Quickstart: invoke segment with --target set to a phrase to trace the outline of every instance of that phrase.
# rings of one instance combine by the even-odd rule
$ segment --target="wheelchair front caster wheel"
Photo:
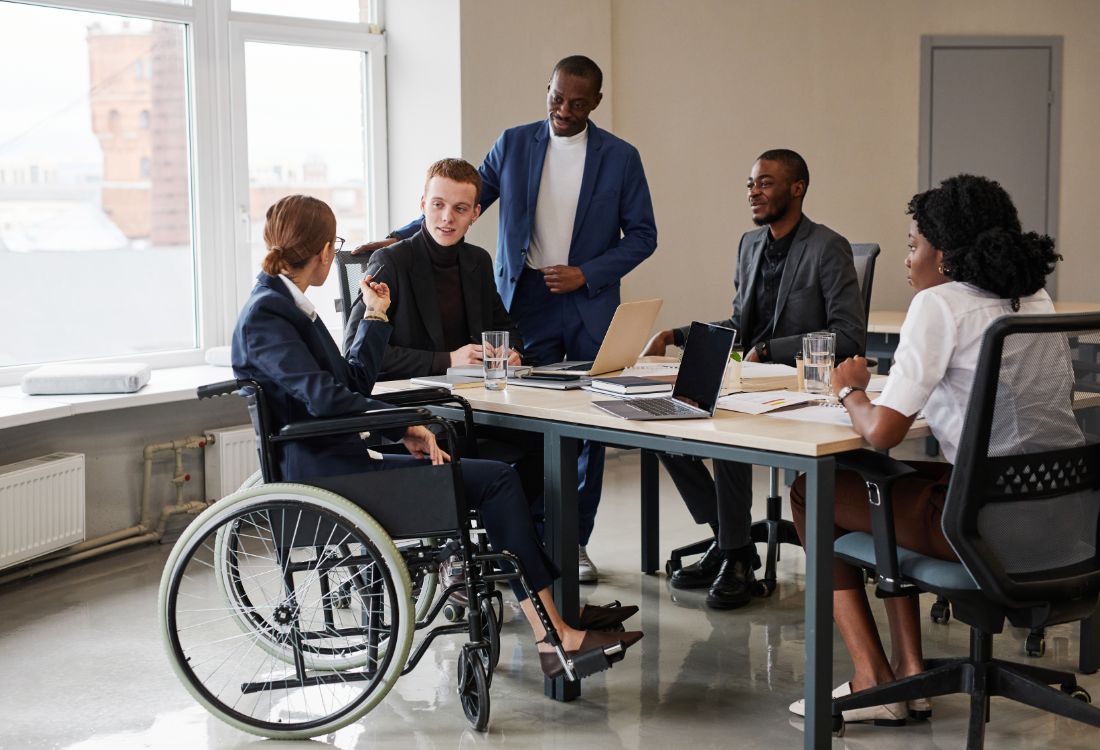
[[[940,624],[945,624],[949,622],[951,617],[950,603],[943,601],[937,601],[932,605],[930,615],[933,622]]]
[[[666,561],[664,568],[666,576],[670,577],[674,574],[675,570],[673,568],[671,560]]]
[[[759,598],[763,598],[770,597],[774,592],[777,586],[777,582],[774,580],[759,580],[754,583],[752,591],[752,595]]]
[[[331,595],[332,605],[334,609],[348,609],[351,605],[351,592],[354,584],[354,580],[348,580],[341,584],[332,591]]]
[[[842,716],[833,716],[831,729],[833,736],[839,738],[845,736],[845,723]]]
[[[1046,646],[1044,634],[1039,633],[1029,633],[1025,642],[1025,653],[1031,657],[1042,657],[1045,653]]]
[[[443,606],[443,616],[446,621],[452,623],[456,623],[462,620],[465,616],[465,607],[451,602],[449,602]]]
[[[468,647],[462,650],[458,660],[458,694],[465,716],[474,730],[484,732],[488,725],[490,706],[488,687],[488,681],[481,657],[472,653],[472,649]]]
[[[490,682],[494,671],[499,661],[500,655],[500,633],[498,621],[490,599],[483,599],[479,607],[481,614],[481,638],[489,647],[487,652],[481,652],[487,657],[484,661],[487,675]]]

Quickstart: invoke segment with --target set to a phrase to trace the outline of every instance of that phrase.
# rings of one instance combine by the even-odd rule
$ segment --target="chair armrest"
[[[912,587],[905,585],[901,579],[898,560],[892,501],[892,486],[898,479],[916,473],[915,469],[884,454],[866,450],[862,450],[837,456],[838,468],[851,470],[860,474],[867,486],[875,554],[875,570],[877,593],[882,596],[909,595]]]
[[[380,409],[353,416],[311,420],[289,424],[283,427],[278,434],[271,437],[272,442],[282,442],[306,438],[380,430],[426,424],[441,421],[426,409],[420,408],[406,407],[402,408]]]

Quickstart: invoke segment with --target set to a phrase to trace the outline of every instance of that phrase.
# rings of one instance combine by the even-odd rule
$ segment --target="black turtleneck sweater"
[[[460,273],[458,251],[465,239],[455,245],[447,247],[439,245],[426,228],[421,233],[431,261],[433,278],[442,324],[445,352],[436,352],[433,363],[433,369],[438,372],[445,372],[450,365],[450,352],[472,342],[467,327],[467,320]]]

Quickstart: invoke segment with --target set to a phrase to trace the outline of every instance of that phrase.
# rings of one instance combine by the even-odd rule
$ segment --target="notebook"
[[[635,363],[644,348],[663,301],[659,298],[635,302],[623,303],[618,306],[594,361],[565,361],[534,368],[533,373],[570,373],[578,376],[597,375],[622,369]]]
[[[672,397],[635,399],[627,401],[595,401],[591,404],[612,415],[632,420],[683,419],[712,417],[716,408],[724,373],[734,341],[735,330],[696,321],[692,322]]]

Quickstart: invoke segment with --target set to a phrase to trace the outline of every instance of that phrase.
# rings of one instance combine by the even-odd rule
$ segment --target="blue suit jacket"
[[[375,383],[391,327],[377,320],[362,321],[346,359],[319,318],[313,321],[295,306],[289,290],[279,278],[262,273],[241,312],[232,337],[232,363],[235,378],[256,380],[264,390],[274,432],[290,423],[307,419],[343,416],[390,405],[368,397]],[[362,471],[367,457],[365,443],[355,434],[286,442],[279,459],[283,480],[294,480]]]
[[[589,121],[586,156],[568,263],[583,269],[588,285],[572,294],[587,329],[597,340],[602,340],[620,300],[620,280],[654,251],[658,243],[650,193],[638,151],[633,146]],[[504,130],[479,168],[483,183],[480,204],[483,212],[500,199],[498,242],[496,258],[496,287],[506,307],[511,311],[518,282],[526,263],[544,161],[549,139],[549,123],[544,120]],[[419,220],[395,232],[404,239],[411,236],[420,226]]]

